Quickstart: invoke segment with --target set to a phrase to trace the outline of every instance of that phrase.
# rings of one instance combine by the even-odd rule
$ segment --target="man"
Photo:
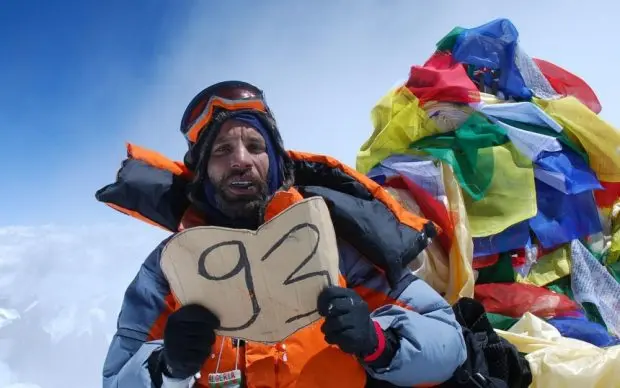
[[[381,188],[369,179],[329,157],[285,150],[273,116],[258,88],[245,82],[227,81],[210,86],[195,97],[186,110],[180,127],[190,146],[183,163],[173,162],[153,152],[129,145],[127,158],[118,174],[116,182],[97,191],[97,199],[116,209],[174,232],[200,225],[253,229],[304,197],[321,196],[328,205],[338,239],[340,279],[338,286],[325,289],[316,301],[322,320],[295,333],[281,343],[272,346],[216,336],[219,318],[201,305],[178,306],[158,265],[165,241],[151,253],[126,291],[116,333],[111,343],[103,371],[103,387],[207,387],[209,377],[233,377],[227,386],[269,387],[363,387],[371,382],[401,386],[427,386],[446,381],[466,358],[466,349],[461,330],[449,305],[423,281],[413,277],[406,267],[427,244],[435,232],[432,224],[407,212]]]

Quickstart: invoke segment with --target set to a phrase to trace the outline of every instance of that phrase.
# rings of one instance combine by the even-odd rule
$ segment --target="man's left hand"
[[[318,299],[318,310],[321,316],[326,318],[321,328],[327,343],[338,345],[342,351],[364,358],[376,351],[379,341],[373,320],[372,321],[367,303],[352,289],[338,287],[328,287],[321,292]]]

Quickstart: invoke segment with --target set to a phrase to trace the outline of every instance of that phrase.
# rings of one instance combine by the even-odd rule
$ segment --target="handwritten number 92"
[[[257,319],[262,311],[256,294],[252,276],[251,265],[246,247],[241,241],[237,240],[218,243],[212,246],[201,253],[198,263],[198,273],[207,280],[216,281],[220,281],[229,279],[239,276],[244,276],[245,283],[251,303],[252,311],[250,318],[243,324],[233,327],[220,327],[219,330],[224,331],[235,331],[242,330],[251,326]],[[283,287],[314,277],[325,277],[327,284],[331,286],[332,282],[327,270],[323,270],[311,272],[301,275],[297,275],[302,269],[316,254],[320,240],[320,232],[317,226],[309,223],[302,223],[293,227],[279,239],[274,244],[265,254],[259,262],[263,262],[270,259],[275,251],[282,246],[285,241],[293,234],[300,231],[309,230],[313,232],[316,236],[314,245],[307,256],[303,257],[299,264],[282,282]],[[236,265],[231,271],[220,276],[213,276],[207,269],[208,256],[218,249],[227,246],[236,246],[238,253],[238,260]],[[316,308],[307,312],[290,317],[284,322],[287,324],[316,313],[318,311]],[[287,257],[287,260],[296,260],[300,257]]]

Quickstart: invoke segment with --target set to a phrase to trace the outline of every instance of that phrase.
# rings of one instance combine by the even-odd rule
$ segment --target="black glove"
[[[374,324],[370,317],[368,305],[356,292],[350,289],[338,287],[328,287],[321,292],[318,299],[318,311],[325,319],[321,329],[324,334],[327,343],[338,345],[344,352],[356,355],[362,358],[374,352],[377,347],[379,341]]]
[[[163,373],[173,378],[185,379],[199,372],[210,353],[216,337],[215,330],[220,324],[219,319],[210,311],[201,305],[193,304],[183,306],[169,316],[164,332],[164,346],[162,354],[163,368]]]
[[[373,368],[384,368],[390,364],[400,345],[397,335],[391,330],[384,331],[371,319],[368,305],[356,292],[348,288],[334,287],[328,287],[321,292],[318,299],[318,311],[325,319],[321,329],[324,334],[327,343],[338,345],[341,350],[347,353],[355,355],[367,365]]]

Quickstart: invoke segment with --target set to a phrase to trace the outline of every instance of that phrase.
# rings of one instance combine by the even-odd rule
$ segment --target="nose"
[[[244,169],[252,166],[251,155],[249,151],[242,142],[239,142],[231,154],[231,166],[234,168],[239,168]]]

